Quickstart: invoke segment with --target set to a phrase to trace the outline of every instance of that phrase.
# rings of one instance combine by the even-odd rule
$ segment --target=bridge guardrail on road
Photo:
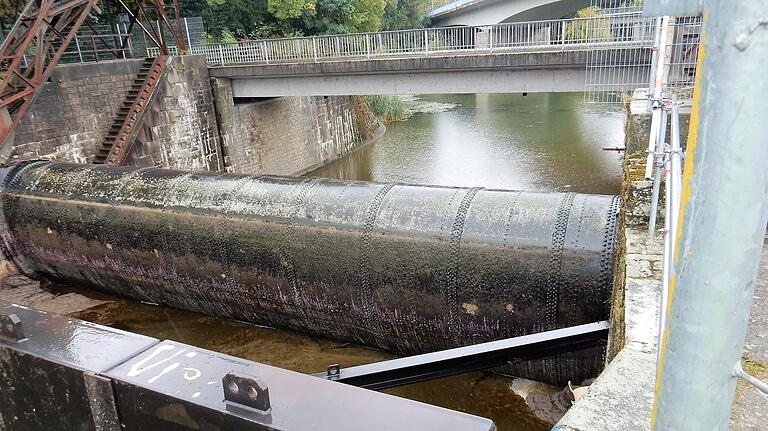
[[[191,47],[188,54],[204,54],[209,65],[219,65],[251,63],[259,64],[334,61],[344,59],[373,59],[397,56],[426,56],[430,55],[492,53],[507,51],[534,52],[560,50],[610,49],[632,47],[653,47],[656,19],[639,16],[612,16],[536,21],[478,26],[433,28],[423,29],[275,39],[251,40],[227,44],[210,44]],[[148,56],[158,55],[157,48],[147,48]]]

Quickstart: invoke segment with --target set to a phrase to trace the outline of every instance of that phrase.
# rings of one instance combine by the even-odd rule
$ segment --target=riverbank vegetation
[[[422,13],[428,6],[429,0],[179,0],[182,16],[201,16],[204,20],[206,33],[211,42],[234,42],[238,40],[280,37],[306,36],[420,28],[428,23]]]
[[[180,15],[184,17],[203,17],[208,42],[234,43],[240,40],[350,33],[421,28],[429,24],[423,13],[431,7],[431,0],[179,0]],[[0,0],[0,38],[10,29],[28,0]],[[129,7],[135,8],[135,0],[124,0]],[[108,14],[124,12],[110,6]]]
[[[402,99],[396,96],[385,96],[377,95],[375,96],[364,96],[363,98],[377,117],[386,124],[399,121],[403,121],[407,118],[406,111],[406,107]]]

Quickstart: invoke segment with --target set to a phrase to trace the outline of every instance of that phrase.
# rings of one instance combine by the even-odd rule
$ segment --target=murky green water
[[[618,194],[621,180],[621,154],[615,151],[604,151],[603,147],[624,147],[623,110],[615,106],[585,104],[581,93],[533,93],[526,96],[519,94],[480,94],[421,96],[426,102],[457,103],[458,108],[445,112],[416,114],[405,122],[391,124],[382,138],[344,158],[309,174],[334,178],[482,187],[540,191],[572,191],[605,194]]]

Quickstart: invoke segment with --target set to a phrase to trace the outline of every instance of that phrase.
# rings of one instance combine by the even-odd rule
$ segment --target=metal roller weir
[[[604,320],[608,317],[618,205],[618,197],[569,193],[543,193],[328,180],[321,178],[229,175],[33,161],[1,168],[2,204],[0,227],[4,252],[25,275],[90,287],[114,294],[193,311],[318,335],[404,354],[422,353]],[[602,368],[603,348],[593,348],[544,360],[512,363],[506,371],[520,376],[557,383],[590,377]]]

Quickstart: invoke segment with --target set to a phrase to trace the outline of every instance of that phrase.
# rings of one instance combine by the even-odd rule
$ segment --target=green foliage
[[[350,18],[355,11],[354,0],[318,0],[314,11],[308,11],[302,15],[301,19],[292,25],[304,34],[312,35],[350,33],[355,31],[355,28],[351,25]]]
[[[211,42],[229,42],[245,39],[251,39],[365,32],[423,27],[426,23],[422,18],[422,12],[430,0],[180,0],[182,16],[202,16],[206,27],[206,33]]]
[[[393,96],[364,96],[363,98],[377,117],[383,122],[388,123],[405,120],[406,118],[405,106],[403,102],[400,98]]]
[[[180,0],[181,16],[201,16],[205,24],[205,30],[212,41],[237,40],[251,37],[252,32],[262,27],[275,25],[276,21],[267,10],[266,0]]]
[[[386,4],[386,0],[317,0],[316,7],[303,13],[299,22],[294,23],[294,27],[300,30],[302,34],[311,35],[334,34],[378,31],[381,27],[381,20]]]
[[[389,0],[386,6],[382,20],[381,30],[396,30],[420,28],[425,27],[428,23],[428,19],[424,17],[424,11],[429,10],[430,0]]]
[[[605,40],[609,40],[612,35],[607,21],[602,21],[598,19],[580,20],[572,22],[567,25],[565,39],[571,41],[580,41],[601,39]],[[600,8],[593,6],[581,9],[576,12],[575,18],[597,18],[600,14]]]
[[[350,18],[350,23],[356,32],[375,32],[380,30],[382,24],[381,20],[385,10],[386,0],[354,0],[354,10]]]
[[[315,6],[315,0],[267,0],[267,9],[273,16],[279,20],[286,20],[300,17],[305,10],[314,10]]]

